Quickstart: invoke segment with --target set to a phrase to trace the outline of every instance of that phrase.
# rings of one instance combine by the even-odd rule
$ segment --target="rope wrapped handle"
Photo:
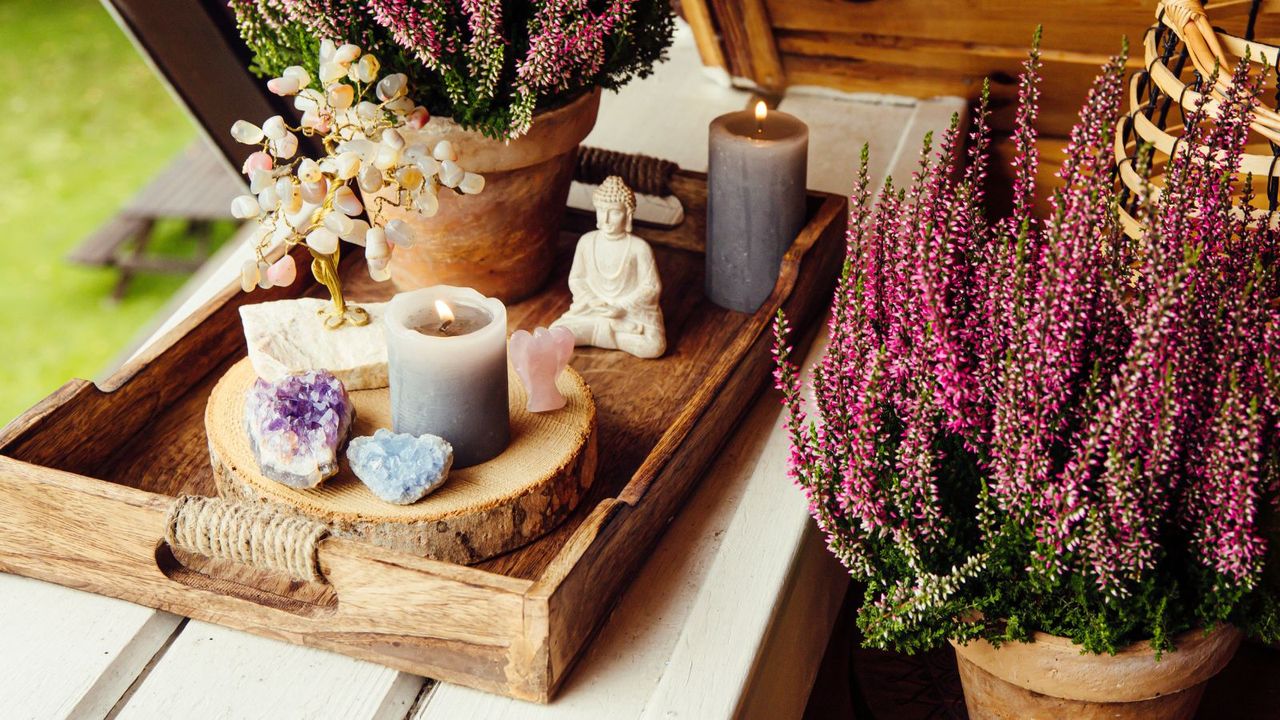
[[[582,146],[579,151],[574,179],[588,184],[599,184],[611,175],[618,175],[634,192],[663,197],[672,195],[671,178],[679,168],[677,164],[668,160],[642,155],[625,153],[586,146]]]
[[[165,540],[173,548],[215,559],[232,561],[258,568],[284,573],[296,579],[311,582],[324,582],[325,578],[318,568],[318,543],[330,533],[325,524],[301,516],[282,513],[266,506],[233,502],[217,498],[197,496],[181,496],[172,505],[166,518]]]

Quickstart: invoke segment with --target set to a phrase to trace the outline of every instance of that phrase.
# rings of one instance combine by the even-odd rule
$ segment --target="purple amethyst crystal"
[[[245,421],[251,445],[261,470],[267,477],[294,488],[313,488],[338,471],[338,454],[352,424],[355,411],[343,385],[332,373],[321,370],[288,376],[275,383],[258,379],[246,394]]]

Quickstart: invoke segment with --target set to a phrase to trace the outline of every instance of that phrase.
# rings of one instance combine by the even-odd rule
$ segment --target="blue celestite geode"
[[[365,436],[352,439],[347,450],[347,458],[354,473],[372,492],[385,501],[402,505],[414,503],[443,484],[453,463],[453,450],[450,444],[442,438],[429,434],[418,436],[393,432],[386,429],[378,429],[373,436]]]
[[[294,488],[313,488],[338,471],[338,453],[354,418],[354,408],[342,383],[331,373],[322,370],[288,376],[275,383],[258,379],[248,391],[245,404],[245,422],[253,452],[264,475]]]

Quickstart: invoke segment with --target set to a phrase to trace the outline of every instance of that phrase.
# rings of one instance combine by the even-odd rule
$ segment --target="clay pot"
[[[1033,720],[1037,719],[1106,720],[1189,720],[1194,716],[1207,682],[1228,663],[1240,643],[1241,633],[1233,626],[1221,625],[1207,636],[1200,629],[1187,632],[1175,638],[1176,651],[1164,653],[1158,662],[1148,642],[1137,643],[1120,650],[1115,656],[1087,654],[1069,639],[1036,632],[1034,643],[1007,643],[998,648],[983,640],[961,645],[953,641],[970,720]]]
[[[512,302],[533,294],[545,282],[554,261],[554,249],[573,176],[579,143],[588,135],[596,122],[600,93],[598,89],[561,106],[538,113],[528,134],[511,141],[492,140],[477,132],[464,130],[449,118],[432,118],[422,130],[404,132],[408,144],[425,143],[430,147],[442,140],[449,140],[459,154],[459,163],[466,170],[484,175],[486,188],[479,194],[462,196],[441,188],[439,214],[429,219],[410,209],[382,205],[379,220],[401,219],[411,224],[420,239],[412,248],[396,247],[390,267],[393,282],[400,291],[441,284],[472,287],[484,295]],[[366,195],[365,207],[375,207]],[[377,195],[393,197],[385,189]]]

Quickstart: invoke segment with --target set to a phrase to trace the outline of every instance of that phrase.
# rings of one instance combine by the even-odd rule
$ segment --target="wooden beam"
[[[729,68],[732,75],[749,79],[762,89],[777,92],[786,87],[786,77],[778,51],[768,13],[763,0],[711,0],[718,26],[724,37],[724,46],[728,50]]]
[[[754,71],[753,77],[760,86],[768,90],[781,90],[787,84],[767,11],[763,0],[741,0],[742,20],[747,34]]]
[[[1127,35],[1135,46],[1144,30],[1155,21],[1156,0],[1042,0],[1038,2],[1008,2],[1004,0],[967,0],[963,2],[939,2],[935,0],[884,0],[852,3],[845,0],[764,0],[773,24],[776,29],[854,34],[866,33],[921,40],[944,40],[1014,47],[1028,46],[1035,26],[1044,25],[1043,49],[1061,49],[1110,55],[1119,49],[1121,36]],[[1235,34],[1243,33],[1249,12],[1249,2],[1233,3],[1215,0],[1206,4],[1211,22]],[[1264,5],[1256,27],[1259,39],[1275,36],[1280,29],[1280,13],[1275,13],[1273,2]]]
[[[728,66],[712,16],[706,0],[683,0],[680,4],[684,18],[692,28],[697,49],[703,65],[728,70]]]
[[[266,91],[265,84],[248,72],[249,55],[223,2],[216,0],[101,0],[105,6],[179,102],[187,108],[193,119],[238,173],[242,161],[255,148],[236,143],[228,133],[235,120],[243,118],[258,122],[276,114],[293,115],[292,108]]]

